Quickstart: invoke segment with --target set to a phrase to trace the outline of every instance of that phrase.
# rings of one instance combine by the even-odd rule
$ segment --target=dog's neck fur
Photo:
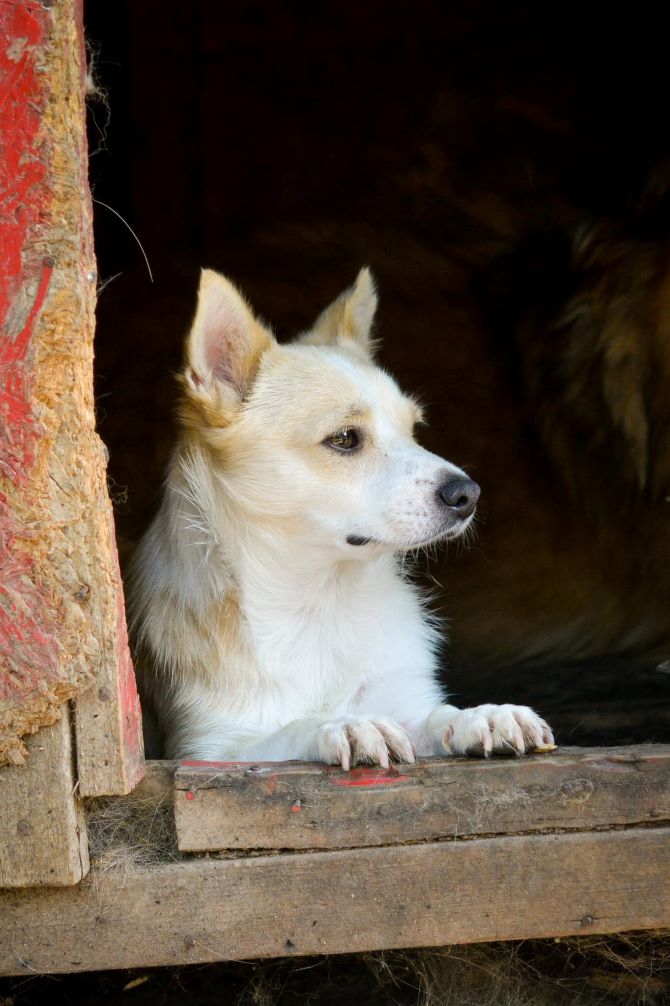
[[[398,624],[415,623],[421,636],[433,640],[432,630],[425,626],[417,593],[399,574],[396,557],[391,553],[343,561],[340,553],[301,542],[297,548],[279,527],[268,526],[249,517],[226,491],[225,481],[202,452],[182,445],[174,454],[169,487],[155,521],[139,549],[134,596],[145,604],[134,607],[136,639],[147,642],[153,655],[175,681],[186,674],[189,680],[199,679],[216,693],[244,688],[243,679],[290,695],[292,688],[319,703],[353,690],[352,682],[375,672],[380,642]],[[229,618],[227,631],[239,658],[230,665],[230,650],[211,647],[212,628]]]
[[[282,532],[282,524],[272,526],[241,511],[239,506],[226,489],[224,473],[217,473],[202,450],[182,446],[175,452],[170,492],[166,493],[158,520],[167,525],[170,533],[161,539],[170,543],[170,586],[185,607],[201,608],[224,598],[231,590],[237,594],[246,619],[251,623],[267,623],[270,612],[281,614],[284,619],[296,616],[303,622],[309,610],[322,617],[329,612],[360,603],[359,593],[371,594],[382,576],[387,584],[390,574],[398,578],[396,558],[390,553],[377,554],[369,558],[343,558],[340,551],[302,540],[298,548]]]

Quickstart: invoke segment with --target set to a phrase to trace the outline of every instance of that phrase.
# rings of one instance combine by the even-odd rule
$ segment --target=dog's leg
[[[274,733],[246,744],[240,756],[244,760],[316,760],[331,764],[339,764],[346,770],[358,763],[372,763],[387,768],[390,760],[410,763],[414,761],[414,746],[407,732],[396,723],[383,717],[352,716],[336,718],[314,717],[293,721]]]
[[[531,750],[553,744],[554,738],[549,725],[529,707],[507,704],[501,705],[487,704],[467,709],[459,709],[446,703],[433,709],[427,718],[410,730],[419,754],[427,756],[446,753],[454,755],[477,754],[487,755],[493,752],[511,752],[521,755]]]
[[[223,761],[257,761],[312,760],[341,765],[345,770],[358,763],[378,764],[388,768],[389,761],[414,762],[414,746],[408,732],[390,717],[377,709],[376,714],[344,711],[345,715],[321,715],[296,719],[271,733],[254,723],[243,724],[229,711],[218,708],[197,693],[193,693],[176,708],[164,710],[164,730],[168,740],[164,756],[171,758]]]

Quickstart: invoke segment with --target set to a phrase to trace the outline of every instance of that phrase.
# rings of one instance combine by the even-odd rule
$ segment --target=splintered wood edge
[[[670,828],[645,827],[594,833],[531,835],[395,847],[226,859],[200,858],[150,868],[97,870],[96,866],[77,888],[0,893],[0,974],[34,974],[153,966],[314,954],[359,952],[379,949],[620,932],[670,927]]]
[[[348,772],[323,764],[291,762],[277,763],[181,763],[175,775],[175,816],[179,848],[184,852],[265,849],[335,849],[476,836],[591,829],[670,820],[670,745],[564,750],[554,754],[520,759],[426,759],[412,765],[389,768],[363,767]]]

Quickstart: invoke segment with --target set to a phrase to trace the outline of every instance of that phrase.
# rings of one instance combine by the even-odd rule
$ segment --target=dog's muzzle
[[[472,480],[465,477],[458,476],[450,478],[440,486],[437,492],[440,501],[457,517],[464,521],[473,514],[480,495],[480,486]]]

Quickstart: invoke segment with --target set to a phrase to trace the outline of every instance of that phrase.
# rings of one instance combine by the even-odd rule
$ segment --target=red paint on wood
[[[53,27],[63,21],[58,5],[22,0],[0,0],[0,672],[0,698],[4,703],[3,724],[10,722],[14,711],[34,707],[45,710],[45,718],[53,716],[53,704],[71,695],[75,682],[63,679],[60,640],[67,618],[60,590],[49,587],[49,522],[42,519],[49,495],[45,491],[45,463],[50,431],[42,430],[36,408],[36,350],[39,316],[49,292],[52,269],[71,268],[71,262],[44,260],[44,247],[56,246],[51,207],[62,198],[67,179],[60,178],[53,143],[63,143],[49,113],[53,99],[59,99],[49,67],[62,68],[61,56],[69,60],[72,54],[59,52],[74,40]],[[104,736],[119,738],[124,764],[110,766],[108,774],[119,773],[131,787],[143,776],[141,713],[128,646],[121,582],[117,567],[115,578],[117,593],[110,600],[115,607],[116,639],[105,640],[105,659],[116,657],[114,711],[107,719]],[[74,0],[75,25],[71,25],[72,9],[65,15],[80,47],[79,73],[83,95],[86,64],[81,0]],[[92,235],[86,219],[88,208],[83,204],[80,222],[80,262],[92,261]],[[85,144],[75,135],[84,193],[86,164]]]
[[[26,693],[26,668],[30,668],[36,689],[45,676],[45,672],[58,665],[57,628],[54,617],[38,587],[30,580],[31,564],[24,558],[13,559],[6,551],[2,566],[2,580],[0,584],[0,661],[3,673],[0,677],[0,702],[7,702],[15,695],[17,688],[14,673],[22,672],[18,684],[18,698]],[[6,549],[8,539],[0,525],[0,554]],[[4,501],[0,498],[0,522],[5,509]]]
[[[293,775],[297,772],[303,775],[308,769],[327,776],[332,784],[341,787],[357,787],[392,784],[411,780],[411,776],[400,774],[396,768],[383,769],[372,766],[360,767],[345,771],[338,766],[312,762],[269,762],[187,760],[180,762],[179,768],[190,768],[207,770],[211,777],[224,773],[235,772],[246,776],[262,778],[269,792],[274,792],[280,777]]]
[[[53,269],[52,260],[45,260],[38,283],[37,291],[21,329],[15,338],[4,338],[0,343],[0,445],[2,452],[0,459],[0,472],[17,486],[22,484],[33,460],[32,443],[39,431],[32,414],[30,399],[32,388],[31,371],[24,366],[34,326],[46,298]]]
[[[47,37],[50,14],[38,4],[16,3],[0,5],[0,143],[0,476],[16,487],[24,485],[34,461],[34,446],[40,431],[32,409],[32,371],[30,360],[33,330],[48,292],[54,263],[26,254],[27,239],[35,240],[48,218],[49,193],[46,162],[40,139],[40,125],[46,101],[46,86],[37,69],[39,49]],[[25,693],[27,668],[37,687],[57,664],[58,652],[52,603],[37,584],[34,564],[24,547],[31,534],[15,517],[6,494],[0,493],[0,557],[3,566],[0,581],[0,645],[4,673],[0,685],[0,699],[8,700],[17,686],[12,672],[21,670],[19,697]]]
[[[254,762],[230,761],[191,760],[180,762],[180,767],[193,767],[198,768],[205,767],[223,770],[227,770],[243,768],[247,768],[248,766],[258,764]]]
[[[409,776],[400,774],[394,769],[383,770],[365,767],[352,769],[346,774],[331,777],[332,784],[339,787],[363,787],[381,785],[389,785],[411,779]]]
[[[0,112],[0,181],[2,195],[3,225],[0,231],[0,260],[3,278],[7,276],[16,282],[23,272],[22,254],[26,230],[36,222],[36,214],[44,204],[44,188],[45,166],[35,146],[44,105],[44,90],[39,84],[36,63],[36,51],[46,34],[48,15],[44,7],[23,3],[1,4],[0,13],[0,86],[3,96]],[[0,324],[4,323],[16,287],[0,291]]]
[[[32,459],[32,445],[37,435],[31,407],[31,370],[26,367],[34,324],[45,298],[52,267],[39,261],[24,262],[25,237],[33,234],[45,218],[48,201],[45,160],[40,147],[39,130],[46,97],[36,66],[36,52],[46,33],[48,15],[43,8],[34,9],[23,3],[0,6],[0,91],[4,96],[0,106],[0,194],[2,214],[0,220],[0,441],[1,473],[17,485],[23,481]],[[28,291],[41,271],[36,297],[30,297]]]

